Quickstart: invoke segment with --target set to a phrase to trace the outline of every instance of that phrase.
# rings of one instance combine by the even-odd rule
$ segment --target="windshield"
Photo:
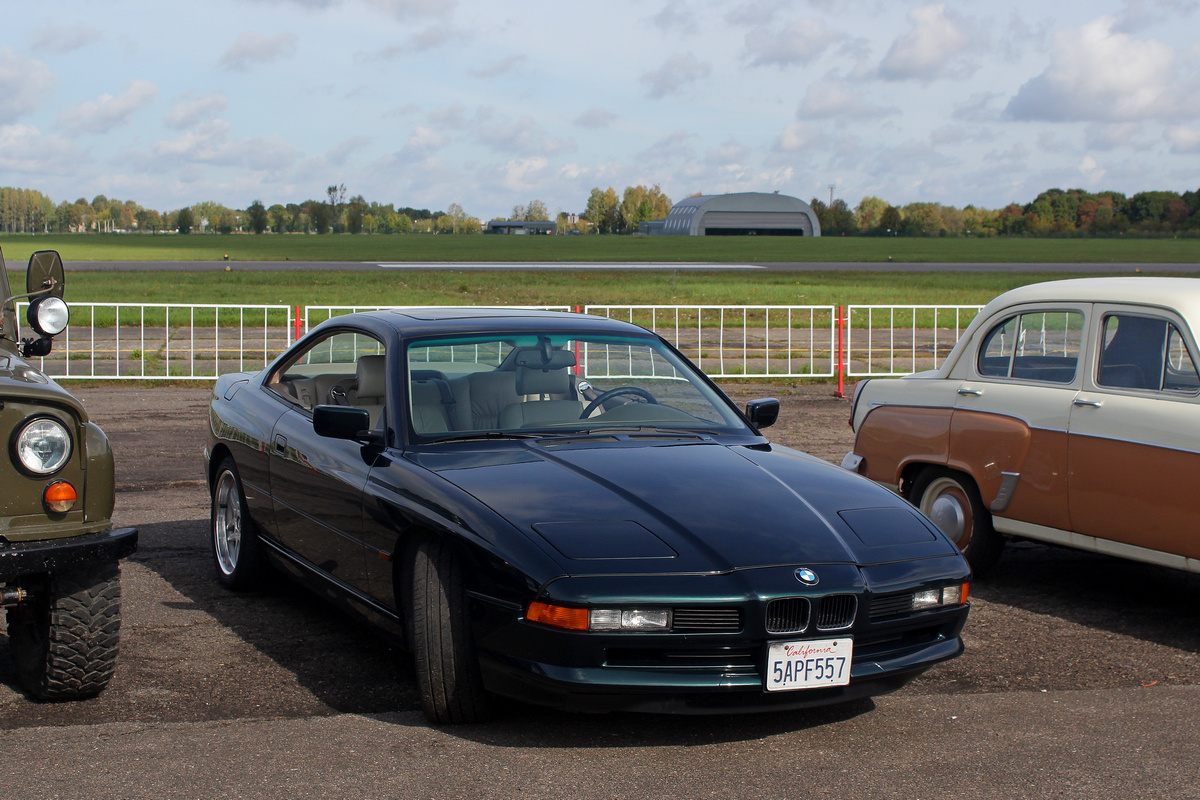
[[[491,435],[568,434],[667,430],[697,433],[747,433],[747,428],[727,402],[698,376],[693,367],[653,337],[534,333],[414,340],[407,345],[409,412],[413,430],[423,438],[481,438]]]

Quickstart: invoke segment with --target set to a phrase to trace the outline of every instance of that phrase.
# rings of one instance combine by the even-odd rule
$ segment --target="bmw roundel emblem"
[[[808,586],[812,586],[817,584],[819,580],[816,572],[809,568],[803,567],[795,570],[794,575],[797,580],[801,583]]]

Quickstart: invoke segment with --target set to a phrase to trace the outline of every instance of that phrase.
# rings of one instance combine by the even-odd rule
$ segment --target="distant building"
[[[492,220],[487,225],[484,233],[497,234],[524,235],[554,235],[557,231],[557,224],[552,221],[527,221],[505,220]]]
[[[820,227],[816,214],[810,205],[796,198],[776,193],[761,193],[749,192],[687,198],[674,205],[665,219],[643,222],[639,227],[640,232],[650,235],[686,235],[699,236],[734,235],[820,236]]]

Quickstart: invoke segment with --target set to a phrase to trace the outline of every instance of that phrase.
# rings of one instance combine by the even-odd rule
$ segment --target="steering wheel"
[[[649,392],[636,386],[625,386],[608,390],[602,393],[589,403],[581,414],[580,419],[585,419],[598,407],[612,398],[622,395],[633,395],[651,404],[658,404],[657,399]]]

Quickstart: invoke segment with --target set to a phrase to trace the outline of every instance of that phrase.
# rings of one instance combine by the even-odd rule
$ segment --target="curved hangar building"
[[[820,227],[816,214],[810,205],[794,197],[773,193],[748,192],[731,194],[690,197],[675,204],[665,219],[642,223],[641,232],[653,235],[690,235],[694,236],[743,235],[820,236]]]

